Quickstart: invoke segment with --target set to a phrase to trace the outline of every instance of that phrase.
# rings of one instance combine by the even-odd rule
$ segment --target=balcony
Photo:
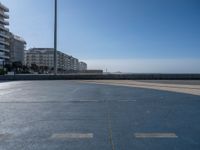
[[[5,38],[8,39],[9,39],[9,36],[4,33],[3,34],[0,30],[0,36]]]
[[[0,54],[0,58],[7,59],[11,58],[9,56],[1,55]]]
[[[5,19],[9,19],[9,15],[5,14],[4,12],[0,11],[0,15],[4,17]]]
[[[8,42],[4,41],[0,41],[0,43],[8,46],[10,45]]]
[[[2,5],[0,1],[0,8],[4,10],[5,12],[9,12],[9,9],[5,6],[3,4]]]
[[[4,25],[9,25],[9,22],[1,18],[0,19],[0,23]]]
[[[1,29],[5,31],[9,32],[9,29],[5,27],[2,25],[0,25],[0,29]]]
[[[7,52],[8,52],[9,54],[10,50],[4,48],[0,48],[0,51]]]

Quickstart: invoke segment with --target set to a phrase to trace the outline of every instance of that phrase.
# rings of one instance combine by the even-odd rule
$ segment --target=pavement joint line
[[[94,137],[93,133],[55,133],[51,135],[50,139],[57,140],[63,140],[78,139],[92,139]]]
[[[135,133],[134,136],[136,138],[142,138],[140,139],[145,138],[178,138],[178,136],[174,133],[160,133],[154,132],[152,133]]]
[[[115,150],[115,146],[113,140],[112,131],[111,118],[111,112],[109,111],[108,100],[107,103],[107,113],[108,125],[109,139],[111,145],[111,149],[114,150]]]

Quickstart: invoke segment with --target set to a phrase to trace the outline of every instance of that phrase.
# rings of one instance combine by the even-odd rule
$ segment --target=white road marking
[[[71,102],[105,102],[101,100],[71,100],[73,101],[68,101]]]
[[[106,100],[70,100],[72,101],[66,101],[69,102],[106,102]],[[114,100],[110,101],[112,100],[107,100],[109,102],[136,102],[136,100]]]
[[[116,100],[119,102],[136,102],[136,100]]]
[[[174,133],[135,133],[134,136],[136,138],[178,138],[178,136]]]
[[[5,140],[11,137],[11,134],[6,133],[4,134],[0,134],[0,141]]]
[[[49,138],[51,139],[58,140],[62,140],[77,139],[89,139],[93,138],[93,133],[54,133],[56,134],[51,134],[53,135]]]

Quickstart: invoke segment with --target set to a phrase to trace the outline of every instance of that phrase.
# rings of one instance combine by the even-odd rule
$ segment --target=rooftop
[[[26,41],[21,37],[16,35],[12,36],[15,38],[13,39],[26,43]]]

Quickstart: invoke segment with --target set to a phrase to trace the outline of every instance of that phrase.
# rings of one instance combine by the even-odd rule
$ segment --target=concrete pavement
[[[153,150],[157,149],[164,150],[199,150],[200,144],[200,97],[194,95],[140,88],[106,85],[101,85],[86,83],[82,83],[75,81],[21,81],[17,82],[12,82],[0,83],[0,150],[56,150],[54,149],[64,150],[130,150],[134,149],[139,150]]]

